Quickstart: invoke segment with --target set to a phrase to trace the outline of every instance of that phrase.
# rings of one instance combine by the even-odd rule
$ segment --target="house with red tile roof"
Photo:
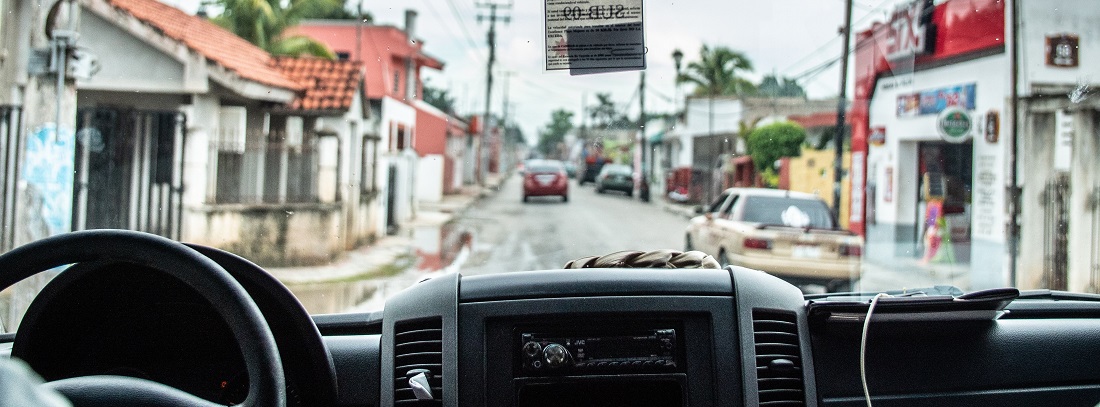
[[[187,241],[229,249],[264,265],[302,265],[323,263],[378,233],[383,211],[377,208],[387,192],[378,186],[377,133],[370,131],[372,118],[366,93],[364,64],[357,62],[275,57],[209,21],[155,0],[81,0],[80,45],[87,53],[98,56],[100,70],[95,75],[77,81],[77,130],[88,142],[78,148],[76,167],[83,178],[78,183],[75,229],[112,227],[147,231]],[[117,208],[118,196],[128,197],[129,205]]]
[[[415,11],[407,10],[404,29],[388,25],[361,24],[354,21],[320,20],[305,20],[289,32],[310,36],[326,44],[340,56],[353,60],[362,60],[366,65],[366,93],[379,117],[378,130],[389,153],[396,156],[404,150],[411,150],[417,155],[415,194],[417,201],[429,204],[440,201],[443,195],[456,192],[464,181],[463,174],[473,174],[474,167],[463,168],[464,163],[475,162],[467,150],[471,135],[468,123],[423,102],[422,68],[442,70],[444,66],[442,62],[424,52],[424,41],[415,37]]]

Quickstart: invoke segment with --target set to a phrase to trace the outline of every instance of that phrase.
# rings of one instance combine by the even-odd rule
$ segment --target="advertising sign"
[[[887,31],[884,38],[886,58],[890,60],[895,60],[914,57],[918,55],[930,54],[933,50],[935,41],[935,27],[931,22],[934,9],[933,0],[918,0],[902,6],[895,10],[887,25]]]
[[[545,0],[545,66],[547,70],[570,70],[570,74],[579,74],[638,70],[645,69],[645,51],[642,0]]]
[[[1062,110],[1058,110],[1055,114],[1055,132],[1054,159],[1053,166],[1055,170],[1059,171],[1068,172],[1071,168],[1073,148],[1074,125],[1072,113]]]
[[[885,144],[886,140],[886,128],[883,126],[877,126],[871,128],[870,134],[868,138],[868,142],[872,145],[877,146],[881,146]]]
[[[974,125],[973,120],[968,112],[962,109],[953,107],[943,111],[937,120],[937,129],[942,138],[947,142],[956,143],[961,143],[965,141],[969,138],[971,130]]]
[[[950,107],[960,107],[967,110],[973,110],[975,107],[976,85],[972,83],[922,91],[916,93],[899,95],[897,99],[897,117],[913,117],[924,115],[937,114]]]
[[[1046,66],[1059,67],[1077,67],[1079,64],[1079,36],[1075,34],[1056,34],[1046,36],[1045,40],[1046,62]]]

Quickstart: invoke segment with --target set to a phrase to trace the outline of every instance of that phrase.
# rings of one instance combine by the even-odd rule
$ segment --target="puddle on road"
[[[391,275],[368,277],[358,280],[311,283],[288,284],[288,287],[310,314],[321,314],[351,312],[367,312],[381,309],[388,298],[423,279],[441,272],[456,271],[468,257],[470,248],[474,245],[473,232],[453,220],[440,226],[416,226],[410,232],[412,264],[399,266],[403,270]]]

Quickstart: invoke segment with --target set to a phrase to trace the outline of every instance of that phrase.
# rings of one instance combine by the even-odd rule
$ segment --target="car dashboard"
[[[321,343],[287,339],[302,330],[274,328],[292,394],[308,393],[326,382],[311,382],[314,372],[332,371],[336,390],[304,401],[288,399],[288,405],[381,406],[742,406],[865,406],[860,355],[874,405],[1068,405],[1095,406],[1100,399],[1100,373],[1094,353],[1100,346],[1100,304],[1090,296],[1033,295],[1030,300],[1002,301],[1003,308],[979,318],[948,318],[922,308],[909,310],[904,318],[876,320],[864,327],[860,303],[848,303],[851,312],[825,312],[797,288],[763,272],[735,267],[723,269],[598,269],[530,271],[471,276],[454,273],[438,275],[398,293],[378,312],[299,317],[265,301],[257,301],[272,327],[292,325],[287,320],[306,323],[322,337]],[[197,336],[208,336],[210,346],[227,346],[215,336],[225,335],[219,327],[187,336],[189,365],[224,369],[211,377],[231,377],[242,369],[235,353],[194,347]],[[163,335],[181,335],[178,327],[165,331],[132,331],[95,340],[154,342]],[[0,337],[0,353],[9,354],[25,336],[45,332],[60,337],[66,332],[43,325],[33,331]],[[152,359],[163,365],[142,367],[145,375],[159,381],[157,369],[169,373],[180,357]],[[54,347],[60,356],[72,345],[89,352],[88,343],[36,340],[36,346]],[[196,309],[175,313],[192,325],[210,312]],[[73,373],[47,370],[47,379]],[[139,352],[166,352],[164,348],[150,347]],[[94,369],[109,369],[101,359]],[[49,355],[49,348],[31,354]],[[41,360],[31,366],[51,366]]]
[[[873,322],[865,333],[861,321],[815,311],[799,289],[763,272],[735,267],[720,270],[602,269],[536,271],[479,276],[445,275],[420,283],[387,302],[385,310],[372,316],[377,334],[360,337],[377,345],[379,391],[353,405],[599,406],[866,406],[860,374],[860,344],[866,333],[865,370],[873,404],[882,406],[1063,405],[1095,406],[1100,399],[1100,370],[1091,356],[1100,344],[1100,309],[1093,298],[1081,301],[1045,298],[1014,301],[1003,310],[977,318],[952,318],[921,309],[909,310],[904,318]],[[418,369],[430,371],[432,401],[419,400],[408,379]],[[346,316],[317,317],[323,332],[355,317]],[[375,384],[373,375],[361,381]]]

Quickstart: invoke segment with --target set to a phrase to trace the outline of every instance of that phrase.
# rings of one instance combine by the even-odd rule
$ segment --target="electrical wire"
[[[822,51],[831,46],[838,40],[842,39],[844,34],[842,33],[833,37],[788,67],[781,72],[786,73],[797,67]],[[852,24],[853,27],[857,26],[863,23],[868,19],[873,16],[875,12],[880,10],[885,6],[894,4],[893,0],[884,0],[879,3],[879,5],[870,10],[861,18]]]
[[[447,31],[454,39],[459,37],[451,26],[450,24],[444,24],[444,19],[436,7],[434,1],[427,1],[429,11],[437,18]],[[483,57],[480,52],[480,48],[476,44],[467,32],[465,37],[469,49],[473,50],[476,58],[483,61]],[[461,25],[461,21],[456,14],[456,22],[460,25],[460,29],[465,27]]]
[[[447,0],[447,2],[453,15],[457,22],[467,41],[473,49],[477,50],[478,56],[481,57],[480,48],[470,33],[460,12],[455,4],[454,0]],[[429,0],[430,4],[433,0]]]
[[[885,293],[878,293],[871,299],[864,322],[861,336],[859,364],[860,362],[860,374],[862,386],[867,407],[872,407],[872,403],[867,383],[866,368],[866,347],[869,327],[874,309],[880,298],[891,296]]]

